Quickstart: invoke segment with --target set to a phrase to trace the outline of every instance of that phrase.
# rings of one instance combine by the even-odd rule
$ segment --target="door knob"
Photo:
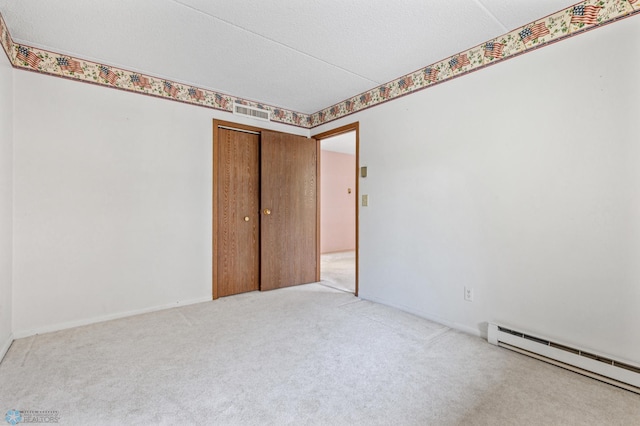
[[[244,219],[245,222],[248,222],[250,220],[249,216],[245,216]]]
[[[271,213],[270,209],[264,209],[264,211],[263,211],[265,215],[270,215]]]

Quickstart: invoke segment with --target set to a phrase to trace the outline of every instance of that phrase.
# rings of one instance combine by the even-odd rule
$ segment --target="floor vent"
[[[619,361],[603,356],[554,342],[544,338],[490,323],[488,329],[488,342],[541,360],[640,394],[640,367],[629,363]]]
[[[233,114],[247,117],[264,121],[270,121],[270,112],[267,110],[249,106],[240,104],[238,103],[234,103]]]

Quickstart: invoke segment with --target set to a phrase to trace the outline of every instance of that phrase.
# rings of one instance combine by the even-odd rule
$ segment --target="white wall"
[[[368,177],[361,180],[361,194],[370,194],[369,206],[360,209],[360,297],[393,305],[474,333],[485,333],[487,321],[497,321],[640,364],[640,139],[638,135],[638,112],[640,108],[640,18],[634,17],[510,60],[506,62],[314,129],[313,134],[359,120],[361,165],[368,165]],[[475,301],[463,301],[463,286],[474,288]]]
[[[15,126],[15,208],[14,333],[21,336],[172,305],[211,299],[212,229],[212,117],[238,122],[233,115],[193,106],[17,70],[15,76]],[[272,125],[271,129],[308,134],[308,130]],[[245,124],[263,124],[248,120]]]
[[[13,70],[9,61],[0,47],[0,361],[11,343],[12,326],[11,322],[12,314],[12,253],[13,177]]]

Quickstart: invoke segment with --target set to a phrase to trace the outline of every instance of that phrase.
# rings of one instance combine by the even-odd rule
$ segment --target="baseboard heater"
[[[596,379],[619,387],[640,394],[640,367],[626,363],[617,361],[613,359],[554,342],[544,338],[495,324],[489,323],[488,332],[488,339],[489,343],[515,351]]]

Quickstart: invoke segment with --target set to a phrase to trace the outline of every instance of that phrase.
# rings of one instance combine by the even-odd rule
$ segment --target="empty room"
[[[463,425],[638,424],[640,420],[640,143],[640,0],[570,0],[340,1],[68,0],[0,0],[0,297],[0,414],[6,423],[112,424],[319,425]]]

